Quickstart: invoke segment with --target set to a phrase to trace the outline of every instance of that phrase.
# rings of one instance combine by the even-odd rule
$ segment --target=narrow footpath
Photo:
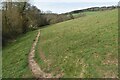
[[[31,49],[29,55],[29,59],[28,57],[29,61],[29,66],[33,74],[36,78],[51,78],[52,77],[51,74],[46,73],[42,71],[38,64],[34,59],[35,55],[35,48],[37,43],[40,36],[40,31],[38,31],[38,33],[34,42]]]
[[[31,70],[35,78],[59,78],[63,75],[59,74],[53,77],[53,74],[51,73],[46,73],[43,71],[41,69],[37,62],[34,60],[35,54],[35,48],[39,39],[40,35],[40,30],[39,30],[37,35],[34,41],[30,51],[28,59],[29,63],[29,67]]]

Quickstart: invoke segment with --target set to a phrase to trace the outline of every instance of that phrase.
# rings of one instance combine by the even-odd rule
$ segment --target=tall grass
[[[28,64],[28,55],[31,48],[33,42],[37,34],[37,31],[32,31],[30,32],[29,32],[25,34],[18,37],[13,43],[7,44],[7,46],[5,47],[3,47],[3,51],[2,55],[3,53],[2,60],[2,64],[3,62],[2,67],[3,67],[2,70],[3,75],[2,73],[3,78],[33,78],[32,72],[30,70]]]
[[[68,21],[67,21],[53,25],[50,26],[41,30],[41,34],[39,42],[36,49],[37,49],[36,53],[38,56],[37,60],[42,68],[44,70],[48,72],[52,72],[57,68],[59,68],[64,74],[64,76],[62,77],[68,78],[72,77],[71,78],[75,77],[80,78],[102,78],[106,77],[109,78],[113,77],[116,78],[118,74],[118,21],[117,16],[118,18],[117,10],[112,10],[108,11],[105,11],[92,13],[92,15],[87,15],[87,16],[72,20]],[[41,52],[45,54],[47,61],[48,59],[51,65],[49,66],[47,66],[40,56],[41,51],[38,50],[42,50],[43,51]]]

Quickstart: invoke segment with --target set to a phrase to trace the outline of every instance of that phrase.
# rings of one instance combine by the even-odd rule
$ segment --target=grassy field
[[[83,16],[84,17],[85,16],[94,15],[98,13],[105,12],[103,11],[85,11],[87,12],[77,13],[73,14],[74,18],[78,18]],[[108,9],[108,11],[109,11],[109,10]]]
[[[89,15],[89,12],[87,16],[72,20],[71,20],[53,25],[50,26],[46,28],[41,29],[41,34],[40,39],[36,48],[36,59],[39,63],[42,69],[46,72],[52,72],[59,71],[54,74],[59,74],[57,73],[61,72],[65,75],[63,77],[67,78],[68,77],[75,77],[90,78],[113,77],[117,77],[118,73],[118,47],[118,21],[117,16],[118,18],[117,11],[118,10],[113,10],[109,11],[105,11],[90,13],[93,15]]]
[[[15,42],[12,43],[7,45],[8,46],[3,47],[3,51],[2,64],[3,62],[2,67],[3,67],[2,70],[3,75],[2,73],[3,78],[20,78],[33,77],[32,74],[32,72],[30,70],[28,66],[28,57],[29,51],[32,45],[33,41],[35,38],[37,34],[37,31],[32,31],[27,33],[24,35],[18,37],[20,38],[17,38]]]

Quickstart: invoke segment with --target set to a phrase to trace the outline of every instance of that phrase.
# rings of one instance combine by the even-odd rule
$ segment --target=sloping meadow
[[[43,70],[49,73],[50,72],[55,72],[55,75],[62,72],[65,75],[62,77],[68,78],[72,77],[83,78],[117,78],[118,76],[118,13],[116,8],[115,10],[101,11],[95,12],[91,14],[93,15],[88,15],[92,13],[86,12],[86,16],[80,18],[67,21],[53,25],[50,26],[46,28],[41,29],[41,34],[40,39],[36,48],[36,59],[37,61],[40,65]],[[41,54],[44,55],[45,59],[47,60],[49,64],[46,63],[41,55]]]

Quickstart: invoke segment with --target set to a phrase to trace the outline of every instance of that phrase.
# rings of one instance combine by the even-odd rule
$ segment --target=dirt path
[[[29,56],[29,66],[31,70],[32,71],[34,76],[37,78],[50,78],[51,76],[51,74],[47,74],[43,72],[37,63],[34,59],[35,53],[35,48],[37,43],[40,36],[40,31],[38,31],[38,33],[34,42],[30,51]]]
[[[29,66],[33,74],[36,78],[53,78],[53,74],[51,73],[46,73],[43,71],[41,69],[37,62],[34,60],[35,54],[35,48],[37,43],[40,36],[40,31],[38,31],[38,33],[32,46],[30,51],[28,59],[29,63]],[[61,77],[60,74],[54,77],[55,78],[60,78]]]
[[[85,69],[86,65],[84,63],[83,58],[81,61],[81,64],[83,64],[82,69],[80,74],[80,78],[84,78]]]

